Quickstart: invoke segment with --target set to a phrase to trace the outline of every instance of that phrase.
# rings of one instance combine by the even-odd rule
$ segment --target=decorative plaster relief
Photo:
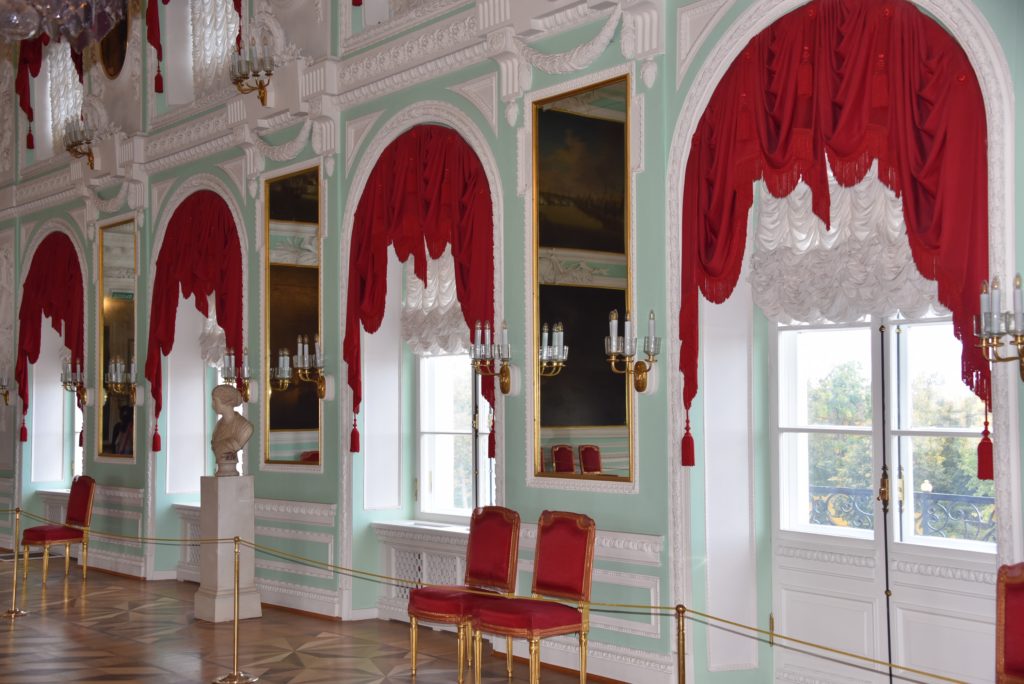
[[[784,545],[778,545],[775,550],[776,556],[806,561],[848,566],[862,568],[876,568],[876,561],[874,556],[818,550]]]
[[[342,31],[342,41],[340,47],[341,54],[357,52],[371,45],[383,42],[401,33],[407,32],[417,25],[426,24],[464,2],[464,0],[434,0],[416,2],[414,6],[407,2],[392,7],[392,19],[379,25],[365,29],[357,35],[348,36]]]
[[[996,582],[996,573],[946,565],[940,565],[932,563],[914,562],[898,560],[892,565],[895,571],[909,574],[988,585],[994,586]]]
[[[361,146],[369,131],[380,117],[383,111],[377,111],[346,121],[345,126],[346,150],[346,173],[350,173],[354,161]]]
[[[463,96],[481,112],[491,128],[492,132],[497,132],[497,74],[491,73],[484,76],[450,87],[449,89]]]
[[[611,561],[657,567],[661,565],[664,540],[663,536],[609,531],[597,529],[595,543],[595,558],[604,561]],[[536,523],[522,523],[520,530],[520,549],[531,554],[536,545],[537,527]]]
[[[586,69],[605,51],[614,35],[622,14],[622,8],[617,5],[599,33],[591,40],[565,52],[552,54],[545,54],[530,47],[518,37],[513,39],[518,53],[525,61],[549,74],[559,74]]]
[[[620,39],[622,55],[627,59],[648,59],[663,51],[662,40],[661,17],[658,6],[651,2],[639,2],[624,9],[622,30]]]
[[[697,2],[677,9],[676,85],[677,91],[700,47],[723,16],[732,6],[736,0],[701,0]]]
[[[6,115],[0,118],[0,178],[4,178],[13,172],[13,152],[16,147],[14,141],[15,116]],[[14,93],[14,57],[13,42],[5,41],[0,44],[0,93]]]
[[[15,321],[15,289],[14,276],[15,272],[14,235],[14,230],[6,230],[0,233],[0,374],[8,378],[13,378],[15,341],[14,337]],[[0,425],[6,425],[6,421],[0,421]]]

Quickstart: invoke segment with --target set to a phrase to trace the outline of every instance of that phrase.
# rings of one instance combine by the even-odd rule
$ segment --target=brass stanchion
[[[684,620],[686,609],[682,604],[677,604],[675,608],[676,612],[677,632],[677,657],[678,679],[679,684],[686,684],[685,656],[685,624]]]
[[[5,616],[12,621],[17,618],[25,615],[28,613],[16,607],[16,595],[18,571],[18,544],[21,508],[19,507],[14,509],[15,515],[15,520],[12,538],[13,561],[11,607],[6,611]]]
[[[774,647],[775,643],[775,620],[773,612],[770,612],[769,619],[769,645]]]
[[[233,540],[234,546],[234,583],[233,596],[234,600],[233,619],[233,666],[231,672],[217,679],[213,680],[213,684],[245,684],[259,681],[259,677],[239,671],[238,666],[239,600],[239,568],[240,538],[236,535]]]

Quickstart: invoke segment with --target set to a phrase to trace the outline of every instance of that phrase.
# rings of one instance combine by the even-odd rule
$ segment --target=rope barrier
[[[895,663],[866,656],[779,633],[774,630],[749,625],[680,605],[673,606],[592,601],[588,605],[591,612],[651,615],[662,617],[676,617],[679,633],[678,641],[682,644],[683,621],[700,622],[704,620],[751,632],[750,638],[766,637],[771,645],[780,640],[874,666],[891,667],[906,673],[922,676],[953,684],[966,684],[962,680]],[[88,531],[90,537],[126,540],[138,543],[152,543],[186,545],[229,543],[248,547],[265,554],[361,580],[374,582],[404,589],[449,586],[447,585],[391,576],[309,558],[277,548],[238,538],[195,538],[187,539],[162,537],[131,536],[99,531],[48,519],[17,508],[0,510],[0,514],[15,513],[48,524],[55,524]],[[565,603],[557,599],[530,596],[531,599],[553,603]],[[468,593],[493,596],[493,592],[465,588]],[[237,651],[234,671],[237,673]],[[856,668],[861,665],[845,663]],[[684,678],[681,671],[680,682]]]

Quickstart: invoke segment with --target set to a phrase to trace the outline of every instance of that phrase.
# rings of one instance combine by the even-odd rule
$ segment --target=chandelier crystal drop
[[[127,13],[127,0],[0,0],[0,36],[11,41],[35,38],[42,33],[47,33],[51,38],[67,41],[74,51],[81,53],[89,44],[102,40]]]

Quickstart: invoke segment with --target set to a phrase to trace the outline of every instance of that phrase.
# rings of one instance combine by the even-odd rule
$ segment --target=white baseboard
[[[355,609],[351,610],[348,619],[353,621],[360,620],[366,620],[382,618],[377,608],[368,608],[366,609]]]
[[[174,580],[178,579],[178,575],[177,570],[164,570],[160,571],[154,571],[148,579],[153,580]]]
[[[307,587],[297,584],[266,579],[256,578],[256,586],[260,593],[261,602],[267,604],[335,617],[341,617],[341,602],[338,591]]]
[[[144,566],[144,558],[140,556],[133,556],[125,554],[120,554],[90,547],[89,552],[89,567],[100,569],[140,578],[145,577]]]

